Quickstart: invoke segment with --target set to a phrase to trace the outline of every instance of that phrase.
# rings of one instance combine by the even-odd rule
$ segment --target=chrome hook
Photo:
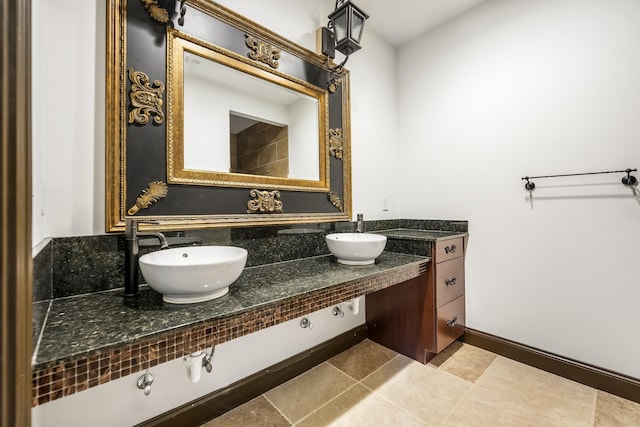
[[[137,383],[137,388],[138,388],[145,391],[144,392],[145,396],[149,396],[151,392],[151,386],[154,380],[154,378],[152,374],[147,370],[143,375],[138,378]]]
[[[313,328],[313,325],[311,321],[306,317],[303,317],[300,322],[301,329],[302,328],[307,328],[310,330],[314,329]]]
[[[215,350],[215,346],[212,346],[210,354],[206,355],[203,359],[202,362],[202,366],[206,368],[207,373],[211,373],[212,371],[212,360]]]

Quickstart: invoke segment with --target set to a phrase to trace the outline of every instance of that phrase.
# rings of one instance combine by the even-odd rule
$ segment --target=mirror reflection
[[[238,113],[230,112],[230,172],[257,175],[272,176],[287,178],[289,174],[288,139],[288,125],[270,123],[246,117]]]
[[[184,106],[184,169],[236,174],[242,174],[317,181],[321,180],[319,140],[319,99],[270,82],[189,51],[183,50],[184,75],[183,88]]]

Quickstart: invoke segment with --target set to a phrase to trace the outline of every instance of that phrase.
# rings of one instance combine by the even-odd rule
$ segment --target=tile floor
[[[236,426],[357,426],[497,427],[542,426],[629,427],[640,426],[640,405],[457,341],[426,366],[368,340],[365,341],[253,400],[207,423],[201,427]]]

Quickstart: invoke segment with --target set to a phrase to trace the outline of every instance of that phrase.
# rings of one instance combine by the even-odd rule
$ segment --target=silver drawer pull
[[[456,325],[458,319],[457,316],[454,316],[451,320],[447,321],[446,324],[448,327],[452,327]]]
[[[446,286],[452,286],[456,284],[457,278],[455,276],[450,279],[445,279],[445,281],[444,281]]]
[[[454,245],[450,245],[452,246],[446,246],[444,249],[446,254],[453,253],[457,252],[456,251],[456,246]]]

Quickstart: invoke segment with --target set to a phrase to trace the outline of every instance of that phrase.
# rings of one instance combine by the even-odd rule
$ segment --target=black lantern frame
[[[363,11],[349,0],[337,0],[335,10],[328,16],[329,22],[328,26],[323,28],[322,39],[322,52],[329,58],[334,59],[336,49],[346,57],[343,65],[351,54],[362,48],[360,44],[365,23],[370,16]]]
[[[335,10],[328,17],[332,25],[337,50],[346,56],[348,56],[361,48],[360,43],[364,28],[364,25],[369,16],[363,11],[349,0],[337,0]]]

